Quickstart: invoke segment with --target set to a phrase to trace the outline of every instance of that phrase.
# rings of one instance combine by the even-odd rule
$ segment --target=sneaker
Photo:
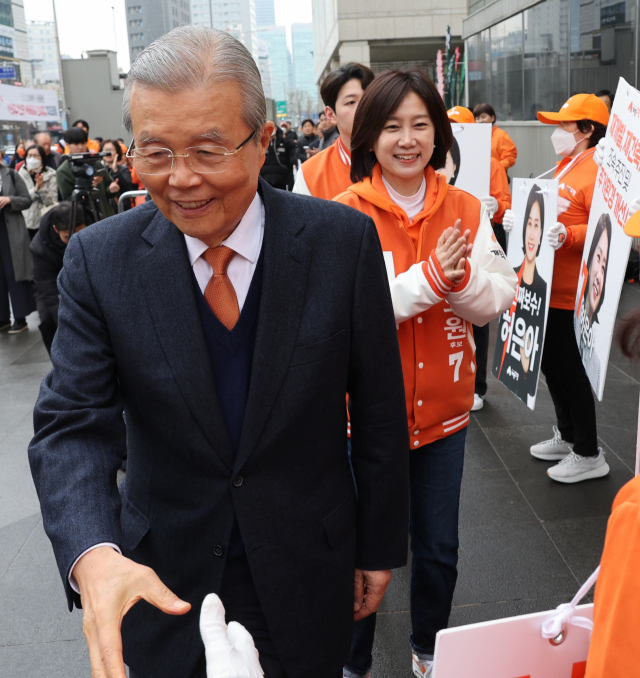
[[[571,444],[563,440],[558,428],[554,425],[553,429],[554,433],[554,438],[531,446],[530,451],[531,455],[539,459],[548,460],[562,460],[573,451]]]
[[[557,464],[546,471],[550,478],[559,482],[568,483],[574,483],[586,480],[605,476],[610,472],[610,468],[604,458],[604,451],[600,447],[598,457],[584,457],[577,454],[573,451]]]
[[[412,655],[412,666],[413,674],[418,678],[431,678],[433,671],[433,660],[421,660],[418,655],[414,652]]]
[[[11,323],[10,319],[8,320],[1,320],[0,323],[0,331],[4,331],[9,329],[11,327]]]
[[[8,334],[18,334],[28,329],[28,323],[23,319],[19,320],[16,320],[11,326],[8,330]]]
[[[484,404],[484,396],[481,396],[477,394],[474,394],[474,402],[471,411],[477,411],[482,409]]]

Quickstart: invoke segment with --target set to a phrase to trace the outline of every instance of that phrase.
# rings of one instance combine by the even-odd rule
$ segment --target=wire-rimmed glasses
[[[186,148],[184,154],[174,154],[170,149],[159,147],[149,147],[135,148],[133,140],[126,155],[131,159],[137,174],[144,175],[156,175],[169,174],[174,169],[174,158],[185,158],[189,166],[194,172],[204,174],[224,172],[227,168],[229,158],[239,152],[255,135],[257,131],[253,131],[250,136],[232,151],[220,146],[197,146]]]

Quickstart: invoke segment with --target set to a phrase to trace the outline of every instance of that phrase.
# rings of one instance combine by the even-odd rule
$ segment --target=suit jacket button
[[[236,477],[233,482],[233,484],[235,487],[239,487],[243,484],[243,480],[242,476],[236,476]]]
[[[219,545],[215,544],[213,548],[213,552],[215,556],[219,557],[223,555],[223,548]]]

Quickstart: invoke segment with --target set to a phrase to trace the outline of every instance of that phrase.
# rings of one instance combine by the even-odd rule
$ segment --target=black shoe
[[[11,322],[9,318],[8,320],[4,320],[0,321],[0,331],[4,331],[8,330],[11,326]]]
[[[8,331],[8,334],[18,334],[28,329],[28,325],[25,319],[17,319],[11,326]]]

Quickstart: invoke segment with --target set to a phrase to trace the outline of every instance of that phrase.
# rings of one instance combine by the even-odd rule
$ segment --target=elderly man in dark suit
[[[43,382],[34,417],[35,434],[28,453],[48,532],[70,602],[84,607],[84,626],[94,677],[125,678],[123,659],[138,678],[204,678],[206,664],[197,618],[206,593],[218,592],[228,619],[243,623],[254,637],[266,678],[338,678],[348,655],[353,621],[377,609],[394,569],[406,563],[408,519],[408,446],[402,373],[387,276],[374,224],[366,217],[343,206],[272,189],[258,177],[274,126],[268,119],[258,69],[244,46],[226,33],[197,26],[178,27],[151,45],[132,65],[124,95],[124,121],[135,137],[129,152],[154,201],[86,229],[70,239],[60,277],[59,327],[52,348],[53,369]],[[350,396],[353,478],[347,453],[345,394]],[[118,491],[116,477],[127,441],[128,475]]]

